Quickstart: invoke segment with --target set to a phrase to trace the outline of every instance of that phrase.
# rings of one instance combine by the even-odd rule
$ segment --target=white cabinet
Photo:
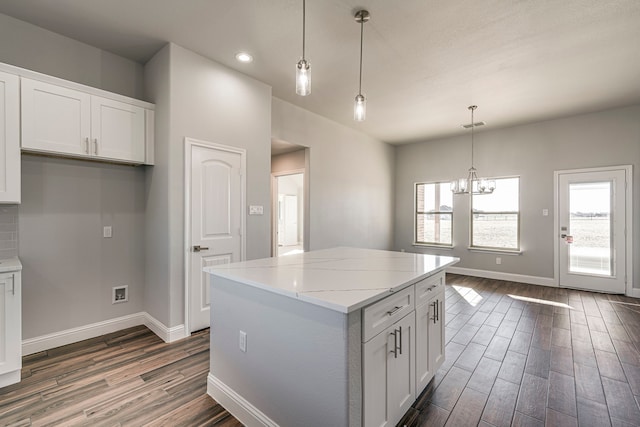
[[[20,162],[19,101],[19,78],[18,76],[0,71],[0,203],[20,203],[20,191],[21,185],[20,168],[21,160]]]
[[[364,426],[394,426],[408,410],[415,400],[415,364],[414,360],[415,332],[415,313],[411,312],[363,345],[363,354]]]
[[[22,77],[21,81],[22,115],[22,149],[26,151],[44,152],[90,159],[109,160],[131,163],[150,163],[145,157],[148,141],[146,136],[145,109],[136,105],[107,98],[50,83]]]
[[[415,285],[416,297],[416,397],[420,394],[428,384],[444,361],[444,349],[445,345],[444,334],[444,287],[445,279],[444,272],[424,280]]]
[[[0,273],[0,388],[20,381],[21,363],[21,271],[15,271]]]

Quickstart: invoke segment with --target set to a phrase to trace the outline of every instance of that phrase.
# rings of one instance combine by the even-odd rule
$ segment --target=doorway
[[[202,272],[205,267],[241,261],[245,259],[245,222],[243,212],[245,212],[245,184],[246,154],[245,150],[193,139],[185,138],[185,247],[185,327],[190,332],[210,327],[209,274]]]
[[[556,275],[560,287],[583,289],[598,292],[623,294],[630,292],[630,282],[632,267],[631,231],[632,221],[631,165],[618,167],[587,169],[555,172],[556,196],[555,222],[556,240]]]
[[[274,229],[275,235],[273,239],[275,243],[274,256],[282,256],[291,255],[304,252],[304,172],[299,171],[295,172],[289,172],[277,173],[273,175],[273,186],[275,206],[274,207]]]

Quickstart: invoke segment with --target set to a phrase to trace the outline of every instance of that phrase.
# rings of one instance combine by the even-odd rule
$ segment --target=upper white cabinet
[[[152,164],[153,160],[146,156],[153,151],[147,146],[154,143],[148,134],[146,121],[153,120],[152,111],[130,103],[120,101],[46,82],[23,77],[21,81],[22,113],[22,149],[26,151],[46,152],[75,157],[140,164]]]
[[[19,107],[20,103],[19,96],[19,77],[15,75],[0,71],[0,203],[20,203],[20,162],[20,150]]]
[[[0,272],[0,388],[20,381],[21,377],[22,336],[21,329],[21,270],[17,270],[9,272]],[[13,259],[3,263],[7,264],[15,264],[16,268],[20,268],[17,260]]]

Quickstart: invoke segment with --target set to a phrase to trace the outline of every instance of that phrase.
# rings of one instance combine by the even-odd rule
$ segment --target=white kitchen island
[[[457,262],[458,258],[352,248],[335,248],[276,258],[263,259],[204,268],[210,274],[211,328],[211,349],[208,393],[244,424],[250,426],[344,426],[395,425],[427,384],[444,358],[443,316],[444,312],[444,269]]]

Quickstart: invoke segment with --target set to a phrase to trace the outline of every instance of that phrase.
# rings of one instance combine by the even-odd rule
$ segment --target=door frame
[[[277,257],[278,242],[277,241],[277,224],[278,220],[277,216],[278,188],[277,178],[290,175],[303,174],[303,213],[302,217],[303,221],[303,250],[308,252],[307,232],[308,228],[308,215],[307,202],[308,198],[307,191],[307,170],[303,168],[284,171],[274,172],[271,173],[271,223],[271,257]]]
[[[559,237],[560,233],[559,226],[559,208],[560,202],[559,181],[560,175],[565,174],[603,172],[607,172],[617,170],[625,170],[625,249],[626,253],[625,262],[625,295],[630,296],[634,296],[633,281],[633,177],[633,165],[621,165],[619,166],[613,166],[564,170],[554,171],[554,227],[553,231],[554,241],[554,281],[556,286],[560,288],[560,267],[559,254],[561,241]]]
[[[240,154],[241,170],[242,171],[240,181],[241,216],[240,221],[241,245],[240,261],[245,261],[246,255],[246,150],[241,148],[234,147],[214,142],[206,141],[188,137],[184,137],[184,144],[184,245],[183,249],[184,255],[184,324],[185,336],[191,336],[190,325],[190,299],[191,289],[190,285],[191,239],[191,166],[192,159],[191,154],[191,148],[195,146]]]

